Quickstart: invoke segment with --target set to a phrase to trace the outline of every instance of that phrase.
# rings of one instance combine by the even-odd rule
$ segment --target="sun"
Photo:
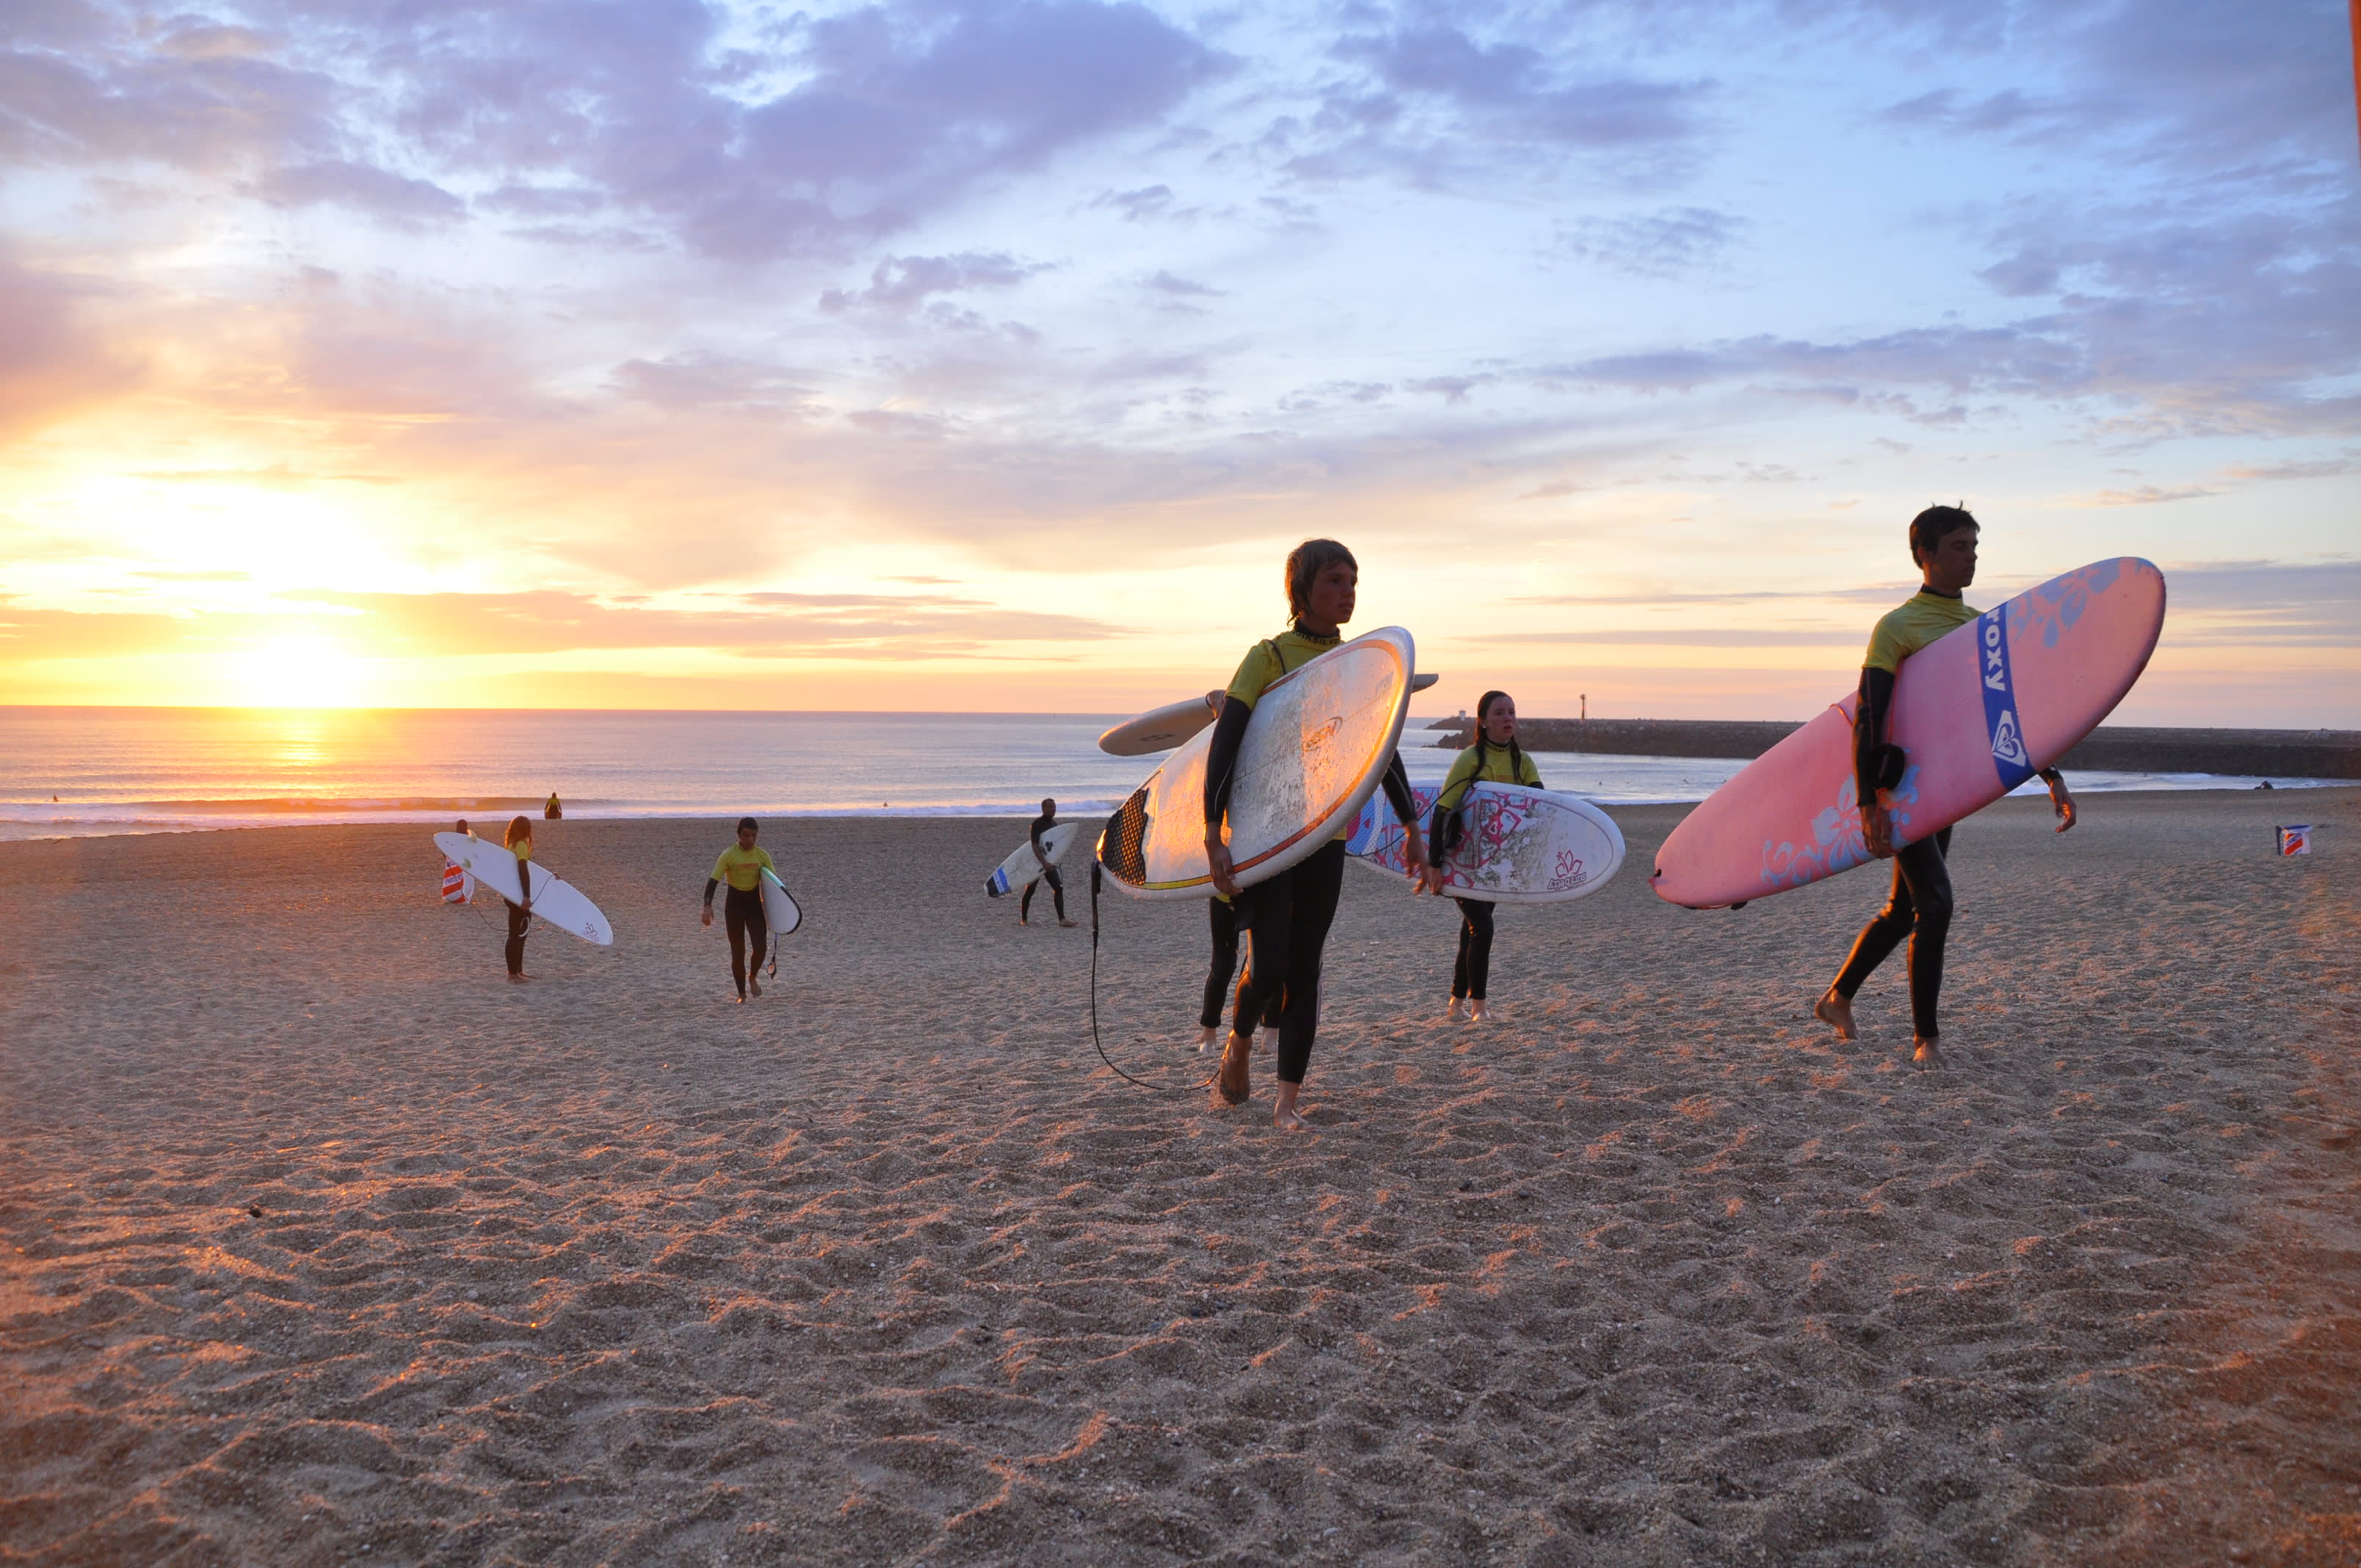
[[[315,635],[291,634],[265,642],[236,660],[235,706],[302,708],[367,707],[370,672],[368,664],[332,639]]]

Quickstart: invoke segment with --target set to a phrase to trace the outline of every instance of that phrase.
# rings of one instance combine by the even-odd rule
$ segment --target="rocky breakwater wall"
[[[2108,771],[2361,780],[2361,732],[2321,729],[2312,731],[2102,726],[2070,751],[2059,765]],[[1520,723],[1520,741],[1527,750],[1604,754],[1752,759],[1801,726],[1787,721],[1685,721],[1681,720],[1523,718]],[[1472,721],[1447,718],[1432,725],[1435,746],[1456,750],[1473,742]]]

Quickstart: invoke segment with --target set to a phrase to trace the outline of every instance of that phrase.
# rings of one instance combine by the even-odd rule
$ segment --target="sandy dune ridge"
[[[1674,910],[1647,892],[1646,863],[1680,808],[1618,809],[1632,850],[1623,878],[1586,902],[1501,916],[1492,1026],[1442,1024],[1455,912],[1355,870],[1334,935],[1310,1137],[1270,1130],[1267,1056],[1245,1112],[1209,1110],[1186,1036],[1205,951],[1202,906],[1108,902],[1099,1002],[1109,1051],[1172,1092],[1146,1093],[1102,1069],[1087,1039],[1087,932],[1018,927],[980,887],[1022,828],[994,821],[799,820],[764,833],[808,914],[768,996],[731,1007],[721,938],[695,927],[695,901],[726,824],[562,822],[541,857],[598,900],[618,931],[611,951],[537,932],[529,988],[501,982],[498,919],[434,902],[439,862],[418,828],[281,829],[0,845],[0,1562],[46,1563],[1324,1562],[1735,1563],[2361,1561],[2361,1205],[2356,1205],[2356,792],[2093,798],[2081,829],[2053,838],[2041,803],[2005,802],[1961,828],[1944,1074],[1913,1073],[1899,959],[1862,993],[1863,1040],[1839,1046],[1806,1010],[1883,892],[1872,872],[1728,913]],[[2276,861],[2268,830],[2290,807],[2323,827],[2309,861]]]

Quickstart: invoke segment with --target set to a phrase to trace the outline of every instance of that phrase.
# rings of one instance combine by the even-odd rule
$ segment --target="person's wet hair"
[[[1320,574],[1329,566],[1341,563],[1357,571],[1357,563],[1350,551],[1343,543],[1328,539],[1312,539],[1299,544],[1286,558],[1284,580],[1291,614],[1299,619],[1308,610],[1310,591]]]
[[[756,819],[750,817],[741,817],[736,826],[738,830],[743,831],[748,830],[759,831],[759,824]]]
[[[1909,526],[1909,543],[1914,563],[1923,565],[1938,547],[1945,536],[1962,528],[1980,528],[1978,521],[1962,505],[1936,505],[1924,510],[1913,519]]]

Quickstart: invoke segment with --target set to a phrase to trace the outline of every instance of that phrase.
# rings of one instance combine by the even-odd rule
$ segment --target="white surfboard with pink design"
[[[1883,792],[1899,844],[1925,839],[1999,798],[2060,758],[2113,710],[2142,674],[2160,632],[2167,600],[2163,575],[2145,559],[2124,557],[2097,562],[2039,586],[1948,634],[1904,662],[1896,685],[1889,740],[1905,751],[1905,772],[1895,788]],[[1679,824],[1658,851],[1651,886],[1669,902],[1698,909],[1740,904],[1826,878],[1870,860],[1861,828],[1852,762],[1853,695],[1828,708],[1739,773]]]

